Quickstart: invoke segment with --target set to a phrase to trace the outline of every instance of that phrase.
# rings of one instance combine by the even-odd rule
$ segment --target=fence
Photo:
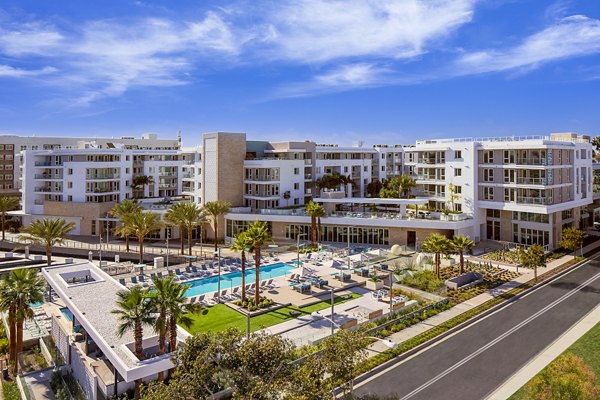
[[[441,300],[423,307],[416,310],[403,315],[397,318],[391,319],[382,324],[375,327],[367,331],[368,334],[374,335],[383,330],[391,326],[399,324],[405,321],[413,318],[418,315],[435,308],[438,308],[448,303],[449,299],[445,298]]]

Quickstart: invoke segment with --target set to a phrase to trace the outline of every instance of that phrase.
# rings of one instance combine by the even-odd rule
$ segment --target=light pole
[[[101,269],[102,265],[102,237],[103,236],[99,235],[99,266]]]
[[[393,273],[390,269],[389,274],[389,293],[390,313],[390,317],[392,316],[393,312],[393,303],[392,299],[393,293]]]
[[[300,242],[300,237],[304,236],[308,236],[307,235],[306,233],[302,233],[297,235],[297,266],[300,267],[300,254],[299,250]]]
[[[350,240],[351,228],[353,227],[348,227],[347,229],[348,233],[347,237],[348,239],[347,256],[347,269],[350,269]]]
[[[331,287],[330,295],[331,305],[331,336],[335,335],[334,334],[334,324],[335,326],[334,317],[334,289],[335,288]]]
[[[167,250],[166,257],[166,266],[168,270],[169,264],[169,245],[170,229],[169,229],[166,236],[166,252]]]
[[[218,248],[217,251],[214,252],[214,254],[217,258],[218,266],[218,288],[217,299],[218,303],[220,303],[221,287],[220,279],[221,271],[221,265],[220,260],[221,262],[220,250],[222,249]]]
[[[250,338],[251,324],[251,316],[250,311],[248,311],[246,312],[247,322],[247,336],[248,340]]]

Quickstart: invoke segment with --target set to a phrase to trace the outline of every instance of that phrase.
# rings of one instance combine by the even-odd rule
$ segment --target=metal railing
[[[553,180],[549,178],[517,177],[517,181],[516,179],[517,184],[521,184],[540,185],[551,185],[553,184]]]
[[[541,165],[545,166],[550,164],[546,158],[540,158],[530,157],[528,158],[517,158],[516,160],[516,164],[525,165]]]
[[[517,203],[529,204],[536,205],[549,205],[553,204],[553,200],[551,198],[541,197],[517,197]]]

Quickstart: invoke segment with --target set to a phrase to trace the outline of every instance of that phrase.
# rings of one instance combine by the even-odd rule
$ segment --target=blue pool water
[[[27,304],[32,308],[34,308],[42,306],[45,303],[42,301],[38,302],[32,303]]]
[[[64,307],[60,309],[60,310],[65,317],[68,321],[72,321],[73,319],[73,315],[71,311],[66,307]]]
[[[218,289],[218,276],[213,277],[198,279],[187,282],[186,283],[193,285],[186,292],[186,297],[191,297],[217,291]],[[261,281],[286,275],[296,269],[294,266],[283,263],[275,263],[277,264],[260,265],[260,274],[259,276]],[[232,272],[234,273],[221,274],[221,290],[229,289],[232,287],[241,286],[241,272]],[[255,269],[246,269],[245,274],[246,285],[255,282]]]

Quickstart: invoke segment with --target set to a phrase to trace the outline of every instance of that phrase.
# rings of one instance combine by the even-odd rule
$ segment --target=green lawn
[[[582,358],[586,364],[588,364],[596,375],[596,385],[600,385],[600,323],[598,323],[588,332],[566,350],[566,352],[571,352],[578,357]],[[527,399],[524,387],[523,387],[514,394],[508,400],[525,400]]]
[[[246,316],[223,304],[218,304],[213,306],[203,309],[200,315],[192,315],[193,324],[188,331],[193,334],[200,332],[216,332],[223,331],[231,327],[244,331],[246,330]],[[254,331],[281,323],[294,318],[288,313],[293,310],[308,314],[330,307],[330,301],[323,301],[312,305],[300,308],[292,306],[285,307],[263,314],[256,316],[251,319],[251,330]],[[338,304],[361,297],[361,294],[352,293],[352,297],[348,299],[343,299],[339,296],[334,299],[334,303]]]

